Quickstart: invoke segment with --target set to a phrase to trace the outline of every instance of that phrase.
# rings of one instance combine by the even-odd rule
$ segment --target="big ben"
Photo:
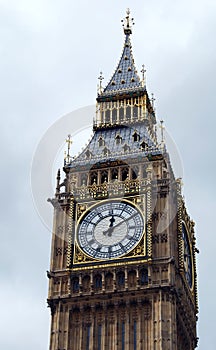
[[[121,57],[112,77],[104,89],[102,85],[102,75],[96,101],[96,117],[93,122],[93,137],[83,151],[75,159],[66,158],[64,166],[64,179],[60,179],[60,171],[58,171],[55,197],[50,200],[54,208],[54,213],[49,283],[48,303],[51,311],[50,350],[194,350],[197,346],[197,338],[196,327],[198,310],[197,295],[196,254],[196,243],[194,222],[188,215],[181,189],[181,180],[175,178],[169,154],[164,144],[157,136],[154,100],[150,98],[146,87],[144,66],[140,78],[136,69],[132,52],[131,40],[133,20],[128,10],[123,25],[125,39]]]

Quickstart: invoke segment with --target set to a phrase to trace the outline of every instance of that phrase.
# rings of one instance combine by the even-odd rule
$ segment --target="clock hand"
[[[115,219],[113,215],[112,215],[110,220],[110,224],[109,227],[113,227],[114,221],[115,223]]]
[[[112,215],[109,221],[110,221],[110,224],[108,230],[104,231],[103,232],[104,235],[108,234],[108,236],[111,236],[112,232],[114,228],[113,225],[115,221],[114,215]]]
[[[103,231],[103,234],[106,235],[108,234],[108,236],[111,236],[112,234],[113,229],[114,231],[114,227],[113,226],[109,227],[106,231]]]
[[[103,231],[104,236],[105,235],[108,234],[110,237],[112,233],[115,228],[121,225],[125,222],[129,220],[138,214],[136,213],[133,214],[133,215],[126,219],[124,219],[114,226],[111,226],[107,229],[109,230]]]
[[[136,213],[135,213],[128,218],[124,219],[120,222],[114,226],[114,229],[119,226],[125,222],[129,221],[131,219],[138,214]]]

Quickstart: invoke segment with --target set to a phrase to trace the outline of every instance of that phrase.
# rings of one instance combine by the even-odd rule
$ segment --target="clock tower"
[[[125,38],[121,58],[113,75],[104,89],[101,74],[96,106],[96,117],[93,123],[94,134],[86,148],[74,159],[67,157],[63,168],[65,176],[62,182],[58,171],[55,197],[50,200],[54,208],[54,214],[49,284],[48,302],[51,312],[50,350],[194,350],[197,345],[196,323],[198,310],[197,299],[196,255],[194,224],[188,214],[181,191],[181,181],[175,178],[168,153],[163,140],[158,141],[154,105],[154,100],[149,98],[145,82],[145,70],[143,65],[141,80],[136,70],[132,53],[131,38],[133,21],[128,11],[123,22],[123,26]]]

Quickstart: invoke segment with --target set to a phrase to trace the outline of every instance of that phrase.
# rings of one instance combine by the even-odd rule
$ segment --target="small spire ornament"
[[[143,63],[141,71],[142,75],[142,82],[143,88],[146,84],[146,77],[145,73],[146,73],[145,65]]]
[[[99,82],[98,91],[100,93],[102,93],[103,89],[102,86],[102,82],[104,78],[103,75],[102,71],[101,70],[100,75],[98,78]]]
[[[164,121],[162,120],[160,120],[160,124],[161,134],[161,141],[163,144],[164,140]]]
[[[65,157],[65,159],[67,164],[70,163],[71,156],[70,155],[70,150],[72,142],[71,136],[69,133],[67,140],[66,138],[67,148],[67,153]]]
[[[161,137],[161,149],[164,150],[165,150],[165,141],[164,132],[165,128],[164,125],[164,121],[162,120],[160,120]]]
[[[120,21],[124,24],[122,24],[124,31],[124,33],[130,35],[128,34],[132,34],[132,25],[136,24],[134,22],[134,18],[130,18],[130,10],[131,9],[127,8],[126,13],[126,17],[122,20]]]
[[[150,94],[152,95],[151,101],[153,110],[155,110],[155,108],[154,103],[156,99],[155,100],[154,93]]]

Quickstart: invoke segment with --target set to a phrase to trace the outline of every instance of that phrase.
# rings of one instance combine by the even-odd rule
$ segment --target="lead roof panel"
[[[108,159],[112,160],[121,158],[122,159],[130,157],[130,158],[134,157],[135,159],[139,153],[146,154],[146,155],[150,153],[156,154],[161,153],[155,144],[150,137],[147,130],[145,125],[142,123],[138,124],[134,124],[133,126],[117,126],[114,128],[99,130],[96,131],[88,145],[85,148],[72,162],[70,166],[73,167],[79,164],[87,164],[85,163],[93,164],[99,161],[107,161]],[[147,146],[146,150],[143,150],[142,145],[143,141]],[[134,142],[134,136],[135,132],[138,136],[138,140]],[[118,144],[117,137],[120,141]]]
[[[141,88],[142,86],[141,82],[136,69],[132,52],[132,48],[129,34],[126,34],[125,42],[124,45],[123,52],[118,65],[111,79],[108,84],[104,90],[104,94],[105,93],[109,91],[115,91],[125,89],[137,88]]]

